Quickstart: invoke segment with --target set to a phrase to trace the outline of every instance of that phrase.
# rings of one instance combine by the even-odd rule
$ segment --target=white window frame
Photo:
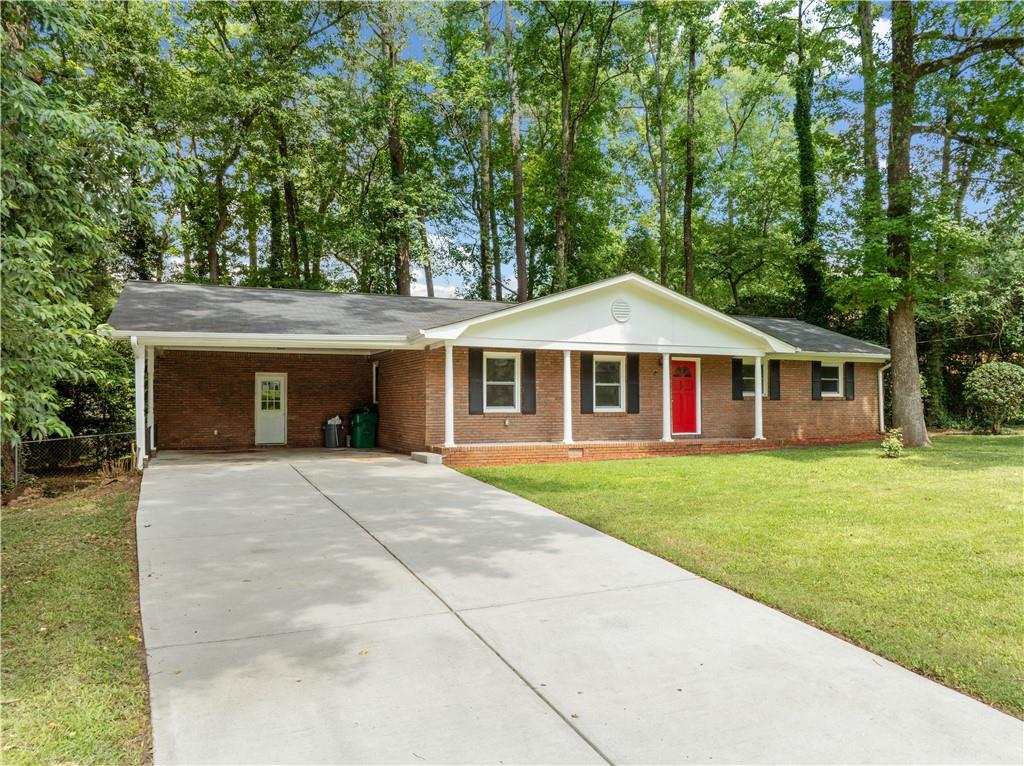
[[[836,367],[838,371],[837,392],[827,392],[822,387],[821,394],[822,398],[840,398],[845,395],[844,386],[844,362],[841,360],[827,359],[820,359],[819,362],[822,368],[827,367]]]
[[[761,358],[762,372],[761,379],[762,383],[762,398],[768,396],[768,370],[767,359]],[[748,378],[744,374],[743,379],[744,388],[743,393],[744,398],[753,398],[755,394],[754,390],[747,391],[745,385]],[[742,358],[741,361],[744,366],[757,364],[757,358]]]
[[[517,352],[494,352],[484,351],[483,356],[482,384],[483,388],[483,412],[488,413],[519,413],[521,408],[521,354]],[[513,385],[514,401],[514,406],[491,406],[487,405],[488,392],[487,363],[489,359],[513,359],[515,372]],[[495,381],[493,384],[508,385],[507,381]]]
[[[626,412],[626,355],[602,355],[594,354],[593,359],[593,366],[591,371],[592,383],[592,399],[594,412]],[[609,386],[613,384],[599,384],[597,380],[596,367],[598,362],[616,362],[619,366],[619,406],[601,406],[597,404],[597,385]]]

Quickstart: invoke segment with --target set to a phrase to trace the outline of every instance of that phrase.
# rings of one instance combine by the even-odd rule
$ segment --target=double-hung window
[[[755,366],[756,360],[750,360],[744,359],[742,367],[743,375],[743,395],[753,397],[755,390]],[[765,395],[767,390],[767,372],[762,366],[762,395]]]
[[[837,363],[828,363],[822,362],[820,368],[821,392],[822,396],[826,396],[837,397],[842,395],[842,366]]]
[[[607,356],[595,355],[593,361],[593,382],[594,390],[593,394],[594,412],[624,412],[624,387],[625,357],[619,356]]]
[[[518,412],[520,408],[520,354],[512,352],[485,352],[483,358],[484,412]]]

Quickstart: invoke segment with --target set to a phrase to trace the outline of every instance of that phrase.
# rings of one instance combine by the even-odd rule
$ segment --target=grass
[[[465,473],[523,496],[827,630],[1020,717],[1024,717],[1024,437],[945,436],[936,438],[933,449],[909,451],[899,460],[882,459],[877,444],[794,449],[756,453],[611,462],[537,465],[466,469]]]
[[[2,511],[2,566],[3,641],[2,760],[5,764],[75,763],[80,764],[139,764],[151,758],[147,691],[138,607],[134,520],[138,494],[137,480],[123,479],[103,488],[97,484],[54,498],[23,496]]]

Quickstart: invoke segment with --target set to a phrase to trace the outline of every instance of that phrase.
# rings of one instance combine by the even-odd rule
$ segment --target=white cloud
[[[411,295],[416,296],[427,296],[427,288],[425,280],[425,273],[421,267],[414,267],[412,274],[414,281],[410,288]],[[435,280],[434,291],[434,297],[445,298],[449,298],[456,297],[456,286],[444,284],[438,284]]]

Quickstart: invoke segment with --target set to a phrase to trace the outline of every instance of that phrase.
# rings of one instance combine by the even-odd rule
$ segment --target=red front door
[[[695,361],[671,361],[671,372],[672,428],[673,433],[697,433],[697,374]]]

